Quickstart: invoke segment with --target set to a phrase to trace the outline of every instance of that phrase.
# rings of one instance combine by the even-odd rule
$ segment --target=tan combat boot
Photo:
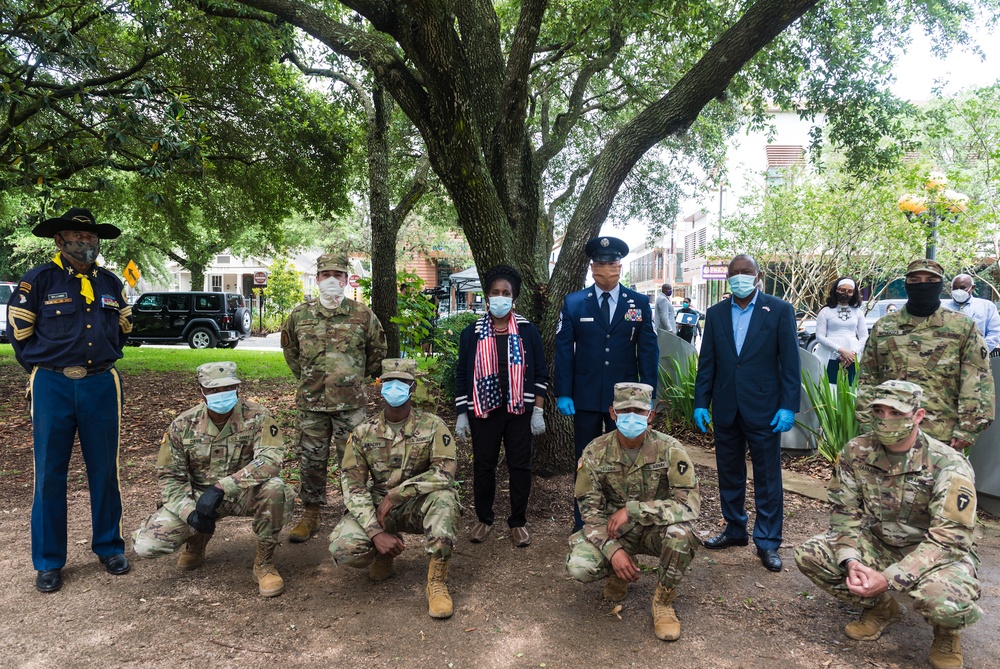
[[[628,582],[620,579],[613,571],[608,577],[604,587],[603,594],[604,598],[615,603],[621,601],[627,596],[628,590]]]
[[[259,593],[265,597],[272,597],[282,594],[284,587],[283,580],[273,563],[273,556],[278,543],[276,539],[258,540],[256,557],[253,567],[253,575],[259,586]]]
[[[652,602],[652,612],[655,634],[658,639],[666,641],[676,641],[680,635],[680,624],[673,607],[672,602],[676,595],[675,589],[668,589],[658,582]]]
[[[382,581],[392,577],[394,573],[393,568],[394,556],[383,554],[376,552],[376,554],[369,568],[369,575],[371,580],[376,581]]]
[[[188,571],[193,570],[201,566],[205,560],[205,549],[212,535],[198,532],[192,535],[187,539],[184,549],[179,555],[177,566],[180,571]]]
[[[319,505],[305,505],[302,518],[296,526],[290,531],[289,540],[294,543],[299,543],[307,540],[319,529]]]
[[[429,565],[426,589],[429,611],[429,615],[433,618],[450,618],[453,613],[453,603],[446,585],[448,573],[448,559],[431,558]]]
[[[963,663],[959,631],[955,629],[944,628],[935,626],[934,631],[934,639],[930,650],[929,661],[933,669],[962,669]]]
[[[845,634],[852,639],[864,641],[877,640],[888,626],[900,620],[906,614],[906,609],[887,593],[882,593],[878,598],[874,607],[864,610],[859,620],[848,623],[845,627]]]

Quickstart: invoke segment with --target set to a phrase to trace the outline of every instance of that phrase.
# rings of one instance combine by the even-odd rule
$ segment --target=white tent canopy
[[[452,286],[459,292],[478,292],[482,290],[479,274],[475,264],[467,269],[449,275],[449,279]]]

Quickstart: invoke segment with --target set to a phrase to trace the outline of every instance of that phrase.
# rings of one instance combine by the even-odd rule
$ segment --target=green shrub
[[[428,380],[438,388],[440,402],[449,406],[454,405],[455,393],[455,373],[458,357],[459,342],[462,330],[482,316],[469,312],[462,312],[440,319],[436,324],[434,340],[435,363],[428,373]]]
[[[670,368],[659,367],[658,371],[660,392],[658,394],[661,400],[667,405],[666,410],[661,413],[665,419],[667,432],[683,428],[694,430],[695,426],[693,418],[695,386],[697,375],[697,356],[692,353],[686,361],[680,361],[674,358],[669,358]]]
[[[856,385],[849,382],[846,370],[842,366],[838,371],[836,386],[830,386],[825,373],[817,382],[803,375],[803,385],[819,422],[819,430],[812,430],[801,423],[797,423],[817,437],[819,453],[830,462],[835,462],[847,442],[859,435],[859,428],[856,416]]]

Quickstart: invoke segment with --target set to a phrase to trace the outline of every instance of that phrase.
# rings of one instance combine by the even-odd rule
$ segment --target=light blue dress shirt
[[[756,301],[759,294],[759,290],[755,290],[754,295],[752,299],[745,309],[740,309],[734,297],[731,301],[733,333],[737,355],[739,356],[741,352],[752,316]]]
[[[594,289],[598,305],[600,307],[602,300],[602,296],[604,292],[608,292],[609,296],[608,300],[611,317],[613,318],[616,311],[617,304],[620,294],[621,284],[617,283],[614,288],[609,291],[604,291],[594,283]]]
[[[972,297],[966,304],[960,304],[952,299],[942,300],[942,305],[947,309],[961,313],[972,319],[978,327],[986,342],[987,350],[991,351],[1000,346],[1000,315],[996,306],[993,302],[980,298]]]

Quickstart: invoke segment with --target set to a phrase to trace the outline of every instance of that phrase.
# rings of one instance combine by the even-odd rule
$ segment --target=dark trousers
[[[770,426],[759,427],[751,426],[737,413],[735,423],[729,427],[714,426],[717,464],[722,514],[727,522],[725,534],[734,539],[741,540],[746,538],[748,517],[745,510],[746,488],[746,454],[748,445],[752,462],[756,512],[756,518],[753,534],[754,544],[761,550],[773,549],[777,550],[782,542],[783,496],[780,453],[780,433],[773,433]]]
[[[531,485],[532,469],[532,436],[530,428],[531,408],[527,406],[524,413],[519,415],[510,414],[505,406],[494,410],[485,418],[477,418],[470,413],[470,426],[472,437],[473,461],[473,492],[476,515],[480,522],[492,525],[494,521],[494,504],[496,488],[496,472],[501,444],[503,442],[509,476],[510,504],[511,508],[507,523],[509,527],[523,527],[526,523],[526,512]]]
[[[829,360],[827,368],[829,383],[836,384],[839,369],[841,366],[840,360]],[[857,366],[856,362],[850,365],[846,368],[849,383],[853,383],[856,374]]]
[[[80,379],[71,379],[58,372],[36,368],[30,379],[34,451],[35,483],[31,520],[32,558],[35,570],[59,569],[65,565],[67,553],[67,488],[68,470],[75,434],[79,435],[87,475],[92,515],[92,549],[100,558],[123,552],[125,546],[121,530],[122,510],[118,468],[122,387],[118,372],[114,369]]]
[[[677,332],[677,336],[691,344],[695,335],[695,328],[691,327],[683,327],[679,326]]]
[[[615,423],[608,412],[597,412],[576,410],[574,417],[574,443],[576,460],[579,461],[586,446],[592,441],[603,434],[616,428]],[[574,529],[582,528],[583,523],[577,502],[574,498]]]

